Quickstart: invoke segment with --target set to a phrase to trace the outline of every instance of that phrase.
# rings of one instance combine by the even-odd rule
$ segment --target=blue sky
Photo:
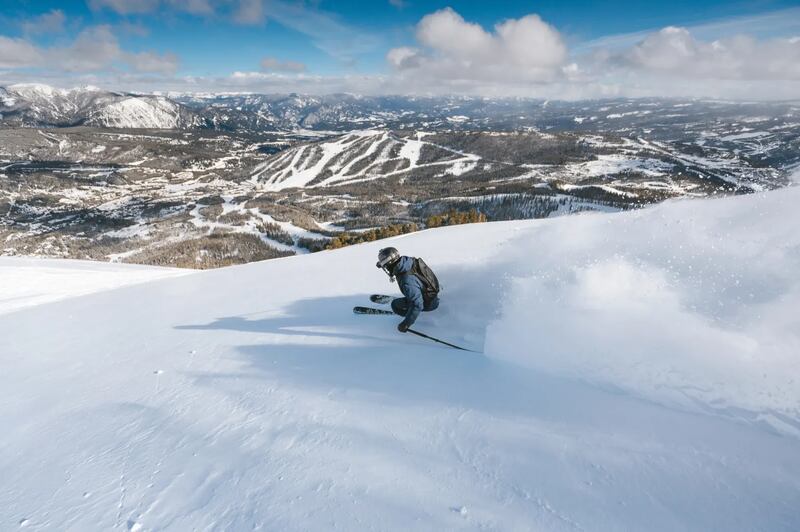
[[[0,82],[41,80],[58,84],[90,83],[142,90],[290,90],[294,82],[299,92],[351,91],[356,92],[443,92],[540,96],[569,90],[577,97],[630,92],[631,82],[644,94],[660,86],[681,88],[680,72],[686,70],[707,79],[697,90],[751,98],[768,85],[779,85],[775,98],[796,88],[800,58],[800,3],[779,0],[642,2],[542,1],[472,1],[426,2],[411,0],[334,1],[256,0],[4,0],[0,21]],[[781,60],[765,68],[763,59],[777,56]],[[725,65],[743,58],[746,64],[735,69]],[[677,55],[686,64],[673,64]]]

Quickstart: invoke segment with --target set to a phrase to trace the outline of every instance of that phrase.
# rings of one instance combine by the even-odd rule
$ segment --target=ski
[[[377,294],[370,295],[370,301],[374,303],[381,304],[389,304],[394,298],[393,296]]]
[[[392,311],[374,308],[361,306],[357,306],[352,309],[355,314],[362,314],[383,315],[395,315]]]

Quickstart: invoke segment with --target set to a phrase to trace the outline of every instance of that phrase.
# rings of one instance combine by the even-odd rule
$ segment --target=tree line
[[[306,238],[299,238],[296,244],[314,252],[331,249],[337,249],[348,246],[388,238],[418,231],[420,227],[415,223],[405,223],[403,224],[394,224],[362,231],[349,231],[338,234],[329,240]],[[425,227],[430,228],[471,223],[479,223],[488,221],[486,215],[476,210],[476,208],[466,212],[460,212],[452,210],[442,214],[429,216],[426,220]]]

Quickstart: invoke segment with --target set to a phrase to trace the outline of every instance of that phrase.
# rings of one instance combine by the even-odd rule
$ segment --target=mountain
[[[0,254],[27,255],[121,261],[158,265],[206,268],[307,252],[334,245],[332,239],[368,229],[394,227],[388,232],[435,225],[451,212],[478,212],[488,220],[539,218],[592,210],[615,211],[638,208],[670,198],[736,194],[773,189],[787,184],[788,170],[758,164],[741,152],[687,147],[681,143],[596,133],[521,131],[515,132],[435,131],[371,129],[315,138],[305,133],[235,133],[212,130],[137,130],[78,127],[74,128],[0,128]]]
[[[0,118],[5,124],[31,126],[75,126],[80,125],[115,128],[138,128],[173,129],[199,126],[201,122],[194,114],[179,104],[163,97],[146,95],[134,95],[107,91],[93,87],[76,88],[68,90],[37,84],[21,84],[0,88]]]
[[[523,182],[532,179],[561,191],[587,190],[616,199],[669,192],[673,194],[702,193],[716,187],[745,192],[776,186],[785,181],[785,173],[757,166],[737,154],[682,149],[680,145],[605,134],[547,133],[536,131],[506,132],[445,132],[372,129],[347,133],[331,140],[302,143],[271,156],[256,168],[251,180],[267,190],[276,191],[300,187],[306,188],[326,187],[399,177],[403,183],[413,183],[417,192],[434,179],[497,185],[506,182]]]
[[[17,85],[0,89],[0,254],[122,261],[156,265],[205,268],[305,253],[351,241],[470,219],[501,220],[539,218],[589,211],[631,210],[677,197],[695,198],[766,191],[787,185],[792,170],[800,165],[800,105],[790,102],[764,104],[653,99],[550,102],[522,99],[379,97],[336,95],[127,94],[88,88],[64,90],[41,85]]]
[[[797,530],[800,526],[800,400],[798,371],[800,270],[799,187],[733,198],[675,201],[632,212],[467,225],[437,229],[345,249],[158,279],[100,291],[115,274],[125,283],[142,268],[96,264],[82,277],[83,264],[48,261],[34,265],[0,257],[0,294],[0,306],[11,305],[0,321],[0,423],[5,428],[0,451],[0,528],[31,530],[412,530]],[[416,329],[484,353],[459,352],[396,330],[397,318],[353,315],[350,309],[373,293],[395,293],[396,289],[374,265],[377,249],[388,244],[425,259],[443,282],[442,307],[419,318]],[[82,284],[81,297],[21,306],[45,286]],[[85,294],[96,278],[96,293]]]

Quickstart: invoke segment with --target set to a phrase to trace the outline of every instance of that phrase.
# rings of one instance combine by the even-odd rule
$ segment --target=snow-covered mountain
[[[785,172],[753,163],[738,153],[690,150],[679,144],[607,135],[581,135],[576,133],[508,132],[445,132],[371,129],[351,132],[333,139],[304,143],[271,156],[255,168],[250,180],[267,190],[276,191],[292,188],[313,188],[362,183],[378,179],[389,180],[399,177],[423,188],[430,179],[497,184],[515,181],[540,180],[563,192],[580,190],[616,197],[634,197],[646,191],[675,194],[704,193],[709,186],[742,191],[762,190],[785,182]]]
[[[305,252],[325,247],[331,238],[343,232],[398,225],[424,226],[442,213],[478,211],[489,220],[540,218],[591,210],[611,211],[632,209],[676,197],[698,197],[768,190],[787,184],[788,170],[755,162],[742,152],[688,147],[682,143],[612,135],[578,133],[442,131],[369,129],[315,138],[308,134],[237,134],[208,130],[117,130],[86,128],[0,128],[0,254],[79,258],[203,268]]]
[[[764,141],[795,137],[800,111],[800,101],[766,103],[705,100],[637,99],[616,99],[581,101],[548,101],[529,99],[450,97],[368,96],[337,94],[315,96],[294,94],[185,94],[177,93],[129,94],[88,87],[65,90],[39,84],[23,84],[0,88],[0,123],[52,126],[78,124],[94,107],[129,98],[161,105],[168,102],[180,111],[181,119],[172,128],[210,128],[222,131],[252,132],[312,130],[320,132],[342,132],[373,128],[423,130],[492,131],[517,131],[534,129],[559,132],[570,131],[605,133],[617,132],[629,136],[642,136],[659,141],[682,140],[700,145],[719,140],[730,145],[746,140],[761,140],[762,150],[752,155],[763,157],[777,148]]]
[[[107,91],[94,87],[84,87],[65,90],[39,84],[21,84],[0,88],[0,120],[7,123],[34,126],[72,126],[81,125],[116,128],[137,128],[172,129],[198,126],[201,122],[194,114],[179,104],[164,97],[126,94]]]
[[[428,169],[457,176],[476,168],[481,156],[464,153],[424,141],[426,133],[418,132],[411,135],[401,136],[385,130],[366,130],[347,134],[334,140],[306,144],[284,151],[257,167],[252,177],[254,183],[263,183],[266,189],[277,190],[294,187],[325,186],[363,181],[380,178],[389,178],[399,174]]]
[[[103,127],[120,128],[159,129],[174,129],[179,128],[183,125],[182,110],[179,105],[164,98],[138,96],[138,97],[131,96],[94,110],[88,114],[85,124]]]
[[[44,266],[55,281],[62,267],[50,261],[35,269],[15,259],[0,259],[0,305],[11,305],[0,321],[0,427],[0,530],[554,530],[798,530],[800,490],[800,232],[800,187],[719,200],[675,201],[632,212],[448,227],[346,249],[148,281],[111,289],[142,273],[118,266],[80,281],[81,264],[63,274],[59,298],[74,284],[84,296],[53,302],[37,294]],[[350,309],[371,294],[397,291],[374,266],[376,250],[388,243],[428,261],[444,285],[440,310],[422,315],[415,328],[484,353],[456,351],[395,330],[395,317],[353,315]],[[94,278],[102,292],[84,294]]]
[[[591,210],[628,210],[679,196],[697,197],[758,192],[786,185],[790,171],[800,165],[800,105],[790,102],[768,104],[644,99],[560,102],[514,99],[269,95],[236,95],[124,94],[91,87],[66,90],[40,85],[15,85],[0,90],[0,254],[124,260],[150,264],[208,267],[321,249],[338,233],[391,226],[423,227],[443,213],[477,211],[489,220],[539,218]]]

